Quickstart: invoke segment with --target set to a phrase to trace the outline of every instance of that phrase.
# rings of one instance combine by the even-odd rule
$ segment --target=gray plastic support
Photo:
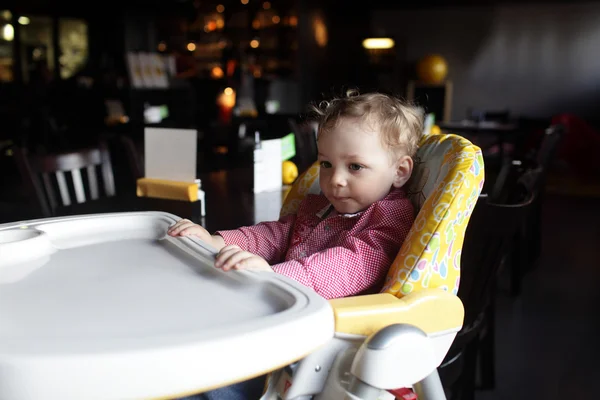
[[[368,338],[365,344],[368,349],[377,350],[383,350],[392,346],[396,342],[403,339],[403,334],[411,333],[415,333],[424,337],[428,336],[421,329],[415,326],[407,324],[395,324],[387,326]]]
[[[363,400],[377,400],[381,393],[381,389],[376,388],[368,384],[353,376],[349,386],[348,392],[357,398]]]
[[[431,374],[413,386],[415,392],[419,400],[446,400],[446,396],[440,379],[437,370],[434,370]]]

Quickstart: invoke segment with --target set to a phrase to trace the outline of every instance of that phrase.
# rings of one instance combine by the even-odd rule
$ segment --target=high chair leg
[[[446,400],[446,396],[440,379],[437,370],[434,370],[431,374],[419,382],[414,385],[414,390],[419,400]]]

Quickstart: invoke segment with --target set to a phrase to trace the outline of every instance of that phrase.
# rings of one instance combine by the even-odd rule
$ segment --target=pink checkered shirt
[[[287,276],[313,289],[324,298],[329,299],[376,292],[382,284],[388,270],[407,234],[414,220],[414,209],[403,189],[393,189],[386,197],[358,214],[346,215],[337,214],[331,205],[323,195],[307,195],[300,205],[297,214],[283,217],[278,221],[260,223],[256,225],[237,229],[215,232],[223,237],[226,244],[235,244],[244,250],[263,257],[277,273]]]

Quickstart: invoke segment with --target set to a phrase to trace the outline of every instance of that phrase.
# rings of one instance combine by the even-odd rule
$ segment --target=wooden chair
[[[302,121],[300,122],[293,118],[289,118],[288,123],[292,132],[294,132],[296,141],[296,155],[295,160],[298,164],[299,170],[306,170],[317,158],[318,152],[316,138],[317,128],[316,123],[309,121]]]
[[[522,219],[520,229],[515,236],[515,243],[512,249],[510,264],[510,290],[512,295],[518,295],[521,291],[520,280],[525,271],[529,270],[535,265],[541,251],[541,216],[547,176],[555,157],[559,145],[564,137],[565,131],[564,127],[560,125],[551,125],[545,132],[544,137],[536,154],[532,158],[521,160],[507,160],[502,169],[490,193],[491,200],[499,203],[510,202],[512,197],[524,191],[535,193],[535,199],[530,211]]]
[[[134,180],[144,177],[144,148],[138,145],[131,137],[122,135],[119,138],[121,144],[125,150],[127,157],[128,162],[131,173]]]
[[[560,125],[553,125],[546,129],[544,137],[537,152],[531,158],[506,160],[490,192],[490,198],[494,201],[505,201],[507,196],[511,194],[518,183],[518,179],[522,178],[523,171],[537,168],[541,169],[541,173],[536,175],[538,179],[534,182],[530,182],[533,189],[540,190],[545,186],[545,179],[553,161],[559,145],[564,136],[565,132],[564,128]]]
[[[29,155],[27,149],[22,147],[15,147],[14,152],[16,161],[26,188],[45,217],[54,216],[60,208],[76,203],[83,203],[89,200],[97,200],[101,195],[110,197],[115,195],[115,185],[110,155],[106,145],[102,142],[96,147],[66,153],[39,155]]]

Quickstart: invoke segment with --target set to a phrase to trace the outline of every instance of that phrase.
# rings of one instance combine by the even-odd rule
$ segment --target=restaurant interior
[[[448,399],[592,399],[600,372],[598,330],[600,321],[600,131],[600,1],[525,0],[521,1],[477,0],[369,1],[297,0],[109,0],[98,2],[5,0],[0,3],[0,225],[43,218],[132,211],[164,211],[201,224],[211,232],[278,218],[282,202],[296,180],[317,161],[317,128],[311,119],[310,106],[353,90],[391,94],[421,106],[429,118],[426,135],[457,135],[480,147],[485,167],[485,180],[468,226],[462,251],[461,282],[469,282],[457,293],[465,308],[465,323],[438,371]],[[138,181],[147,175],[147,129],[195,131],[195,173],[204,197],[188,201],[140,196]],[[278,189],[263,194],[253,190],[256,144],[281,139],[292,133],[294,152],[285,163]]]

